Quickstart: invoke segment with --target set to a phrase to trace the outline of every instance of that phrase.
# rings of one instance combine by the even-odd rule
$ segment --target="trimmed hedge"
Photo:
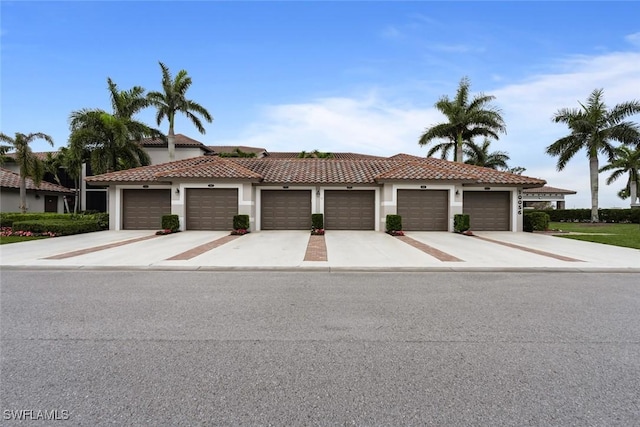
[[[543,231],[547,230],[550,220],[550,216],[545,212],[525,212],[523,220],[523,230],[527,232],[539,231]]]
[[[401,231],[402,229],[402,218],[400,215],[388,214],[386,217],[386,231],[388,232],[397,231]]]
[[[24,221],[47,220],[71,220],[79,215],[69,214],[47,213],[0,213],[0,227],[12,227],[14,221]]]
[[[233,229],[235,230],[244,229],[248,230],[250,227],[250,220],[249,215],[235,215],[233,218]]]
[[[13,222],[12,227],[13,231],[29,231],[33,233],[43,233],[50,232],[59,235],[67,235],[76,234],[99,231],[101,230],[100,224],[95,220],[88,219],[82,220],[69,220],[49,219],[47,220],[19,221]]]
[[[323,214],[321,213],[316,213],[311,215],[312,229],[324,229],[324,223]]]
[[[61,221],[67,221],[90,220],[96,221],[102,229],[108,229],[109,225],[109,214],[101,212],[94,213],[88,213],[77,214],[40,213],[0,213],[0,227],[12,227],[14,222],[33,221],[38,221],[43,220],[48,221],[52,220]]]
[[[177,232],[179,229],[179,219],[178,215],[163,215],[161,219],[161,226],[163,230],[167,230],[168,229],[172,231],[170,232]]]
[[[470,216],[467,214],[455,214],[454,217],[454,231],[458,233],[461,233],[466,231],[470,229]]]
[[[550,209],[548,210],[536,211],[534,210],[525,212],[543,212],[549,215],[551,222],[591,222],[591,209]],[[640,209],[600,209],[598,210],[600,222],[615,223],[640,223]]]

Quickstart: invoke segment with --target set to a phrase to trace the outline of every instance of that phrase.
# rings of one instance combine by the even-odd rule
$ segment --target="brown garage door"
[[[397,212],[402,218],[403,230],[426,231],[448,231],[448,190],[398,190],[397,195]]]
[[[263,190],[261,193],[261,230],[303,230],[311,228],[311,190]]]
[[[472,231],[506,231],[510,230],[510,192],[469,192],[465,191],[463,194],[463,213],[470,215],[470,226]]]
[[[371,230],[375,229],[375,191],[371,190],[329,190],[324,193],[325,202],[324,205],[325,228],[335,230]]]
[[[186,228],[190,230],[231,230],[233,227],[233,216],[238,214],[238,190],[234,188],[228,189],[192,188],[186,190]]]
[[[169,189],[125,189],[123,192],[123,229],[155,229],[157,230],[161,228],[161,216],[171,214],[171,194]]]

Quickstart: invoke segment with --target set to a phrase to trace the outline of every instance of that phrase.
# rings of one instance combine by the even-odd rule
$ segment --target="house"
[[[27,178],[26,182],[27,196],[26,200],[27,204],[27,211],[32,213],[41,212],[47,212],[64,213],[64,204],[63,197],[73,197],[73,191],[65,187],[45,181],[43,181],[37,187],[31,178]],[[20,212],[20,175],[8,169],[0,168],[0,211],[5,212]]]
[[[259,158],[223,157],[204,155],[132,169],[87,177],[86,183],[108,187],[110,229],[159,229],[162,214],[178,214],[181,230],[231,230],[233,215],[249,214],[252,230],[311,229],[311,213],[323,213],[327,230],[368,230],[385,231],[386,214],[400,214],[405,230],[452,231],[454,214],[470,213],[472,230],[522,230],[523,190],[544,186],[545,180],[439,159],[400,154],[387,158],[374,156],[354,155],[327,159],[267,156]]]
[[[576,191],[568,190],[544,185],[543,187],[525,189],[523,192],[523,205],[526,210],[528,208],[533,209],[536,203],[544,202],[555,203],[555,209],[565,209],[565,195],[571,195],[576,194]]]

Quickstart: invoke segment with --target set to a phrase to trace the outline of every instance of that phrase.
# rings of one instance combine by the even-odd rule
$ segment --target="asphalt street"
[[[23,425],[490,425],[632,426],[640,421],[640,273],[506,273],[502,272],[398,273],[116,271],[106,270],[6,270],[1,272],[0,305],[1,352],[0,391],[1,425],[14,425],[18,416],[34,420]],[[61,420],[53,423],[42,419],[53,414]]]

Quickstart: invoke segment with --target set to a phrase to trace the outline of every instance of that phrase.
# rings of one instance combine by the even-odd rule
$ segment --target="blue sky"
[[[273,151],[348,151],[384,155],[402,152],[425,156],[428,149],[416,143],[425,128],[445,120],[432,106],[441,95],[453,96],[462,76],[470,77],[472,93],[482,92],[496,96],[495,105],[502,109],[508,131],[491,148],[509,152],[512,166],[525,166],[527,175],[546,179],[550,185],[577,190],[578,194],[568,198],[567,207],[590,207],[586,153],[579,153],[562,172],[555,171],[555,160],[543,154],[545,147],[568,132],[565,126],[551,122],[552,114],[561,107],[577,107],[595,88],[603,88],[607,105],[640,98],[640,2],[107,2],[0,2],[1,105],[0,130],[6,134],[44,132],[54,137],[56,147],[67,145],[69,113],[82,108],[110,108],[106,80],[109,76],[124,90],[138,84],[148,90],[160,90],[159,60],[167,64],[173,73],[185,68],[194,81],[187,95],[205,106],[215,118],[203,136],[186,120],[178,120],[175,130],[210,145],[253,145]],[[600,207],[628,206],[614,195],[625,183],[621,180],[608,187],[601,179]],[[137,117],[155,126],[151,108]],[[48,150],[45,143],[36,143],[33,150]],[[168,125],[165,120],[158,128],[166,132]]]

